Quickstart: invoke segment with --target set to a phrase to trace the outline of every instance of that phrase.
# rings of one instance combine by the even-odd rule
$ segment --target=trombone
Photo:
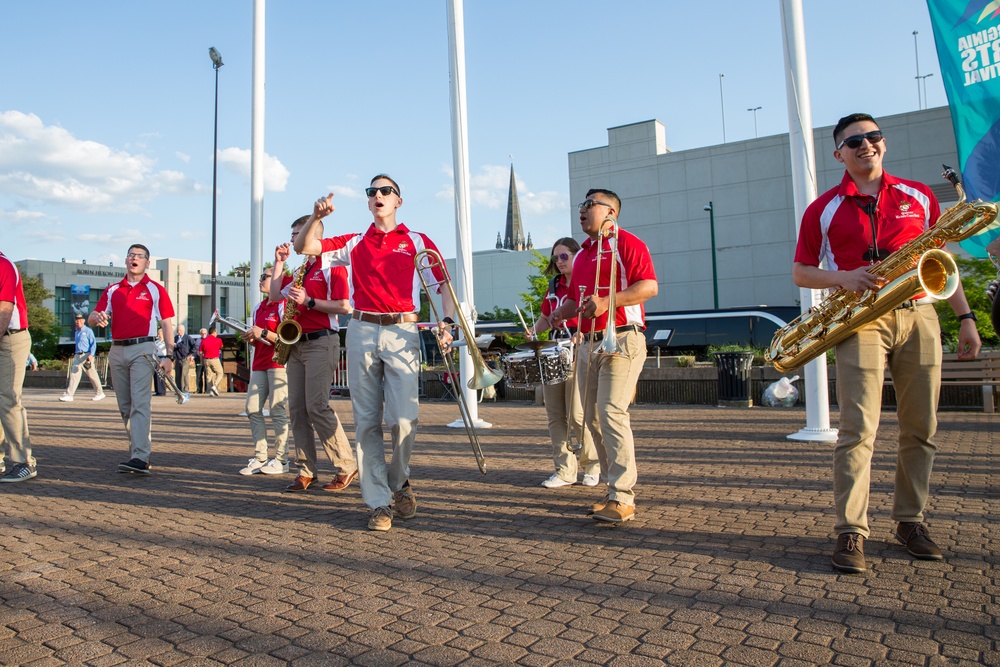
[[[465,341],[474,341],[473,332],[463,313],[447,272],[445,264],[439,253],[431,249],[423,249],[414,256],[414,265],[428,299],[430,311],[435,322],[441,321],[431,294],[431,287],[447,286],[449,296],[455,306],[455,325],[462,331]],[[496,383],[503,377],[502,373],[488,368],[476,344],[467,344],[474,368],[473,377],[467,381],[468,388],[475,390],[484,389]],[[460,390],[456,393],[463,422],[481,473],[486,475],[485,460],[464,392]],[[435,328],[434,332],[443,358],[448,376],[453,379],[458,377],[451,359],[451,351],[446,349],[441,341],[439,329]],[[428,283],[423,271],[438,268],[444,276],[442,280]]]
[[[152,367],[154,372],[177,397],[177,403],[183,405],[190,399],[190,394],[179,389],[170,373],[165,372],[152,354],[143,354],[144,357]]]
[[[208,326],[210,326],[218,321],[240,332],[245,333],[252,329],[252,325],[231,318],[220,316],[217,308],[213,313]],[[271,342],[263,338],[258,338],[256,339],[268,345],[273,345]]]

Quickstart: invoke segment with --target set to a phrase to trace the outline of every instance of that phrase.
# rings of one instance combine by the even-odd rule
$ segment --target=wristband
[[[441,321],[445,323],[450,325],[454,325],[455,323],[453,319],[449,317],[443,317]]]
[[[965,314],[958,316],[959,321],[970,319],[975,322],[979,322],[974,312],[970,312]]]

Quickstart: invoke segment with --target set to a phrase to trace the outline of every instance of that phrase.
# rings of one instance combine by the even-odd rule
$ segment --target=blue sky
[[[157,255],[210,261],[214,77],[208,46],[220,50],[218,263],[221,271],[249,258],[252,1],[74,1],[5,2],[0,30],[0,249],[10,257],[120,264],[129,243],[143,242]],[[491,248],[504,225],[510,161],[515,164],[524,225],[539,248],[572,231],[575,218],[568,191],[567,153],[607,144],[607,128],[655,118],[665,124],[668,147],[678,150],[723,143],[719,74],[723,77],[726,137],[730,141],[753,137],[755,106],[760,137],[788,131],[778,0],[596,2],[591,0],[469,1],[464,4],[474,251]],[[404,202],[398,219],[433,237],[447,257],[455,254],[446,9],[445,0],[363,2],[272,0],[267,4],[265,149],[264,258],[269,261],[293,218],[308,213],[315,198],[333,190],[337,210],[327,222],[327,233],[363,231],[370,221],[363,190],[374,173],[388,172],[401,183]],[[917,30],[921,73],[926,75],[927,107],[946,105],[925,3],[897,0],[804,0],[813,124],[828,126],[847,113],[865,110],[878,117],[918,108],[913,30]]]

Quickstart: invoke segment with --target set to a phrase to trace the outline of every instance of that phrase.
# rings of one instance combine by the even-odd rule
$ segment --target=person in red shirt
[[[265,298],[255,306],[251,316],[252,325],[243,335],[244,340],[252,343],[251,375],[247,393],[246,410],[255,447],[254,455],[239,472],[243,475],[251,475],[255,473],[280,474],[290,471],[287,457],[288,435],[287,398],[288,392],[286,368],[273,360],[274,352],[275,332],[284,315],[284,300],[272,301],[269,297],[273,268],[266,268],[261,276],[259,287]],[[266,404],[270,404],[269,413],[274,432],[275,457],[268,459],[267,430],[263,412]]]
[[[329,255],[331,263],[350,267],[350,302],[353,313],[347,332],[347,367],[356,431],[362,499],[372,512],[368,528],[382,532],[391,529],[393,504],[398,518],[409,519],[416,515],[416,498],[410,483],[409,463],[418,423],[419,339],[417,324],[421,283],[413,260],[422,249],[437,249],[426,235],[411,231],[396,219],[396,212],[403,202],[398,184],[386,174],[375,175],[366,191],[369,211],[375,219],[366,232],[321,239],[323,218],[333,212],[332,194],[318,200],[302,234],[295,240],[296,253]],[[455,308],[449,297],[442,298],[443,319],[438,328],[445,349],[452,341],[448,329]],[[387,466],[382,424],[383,418],[391,433],[392,459]],[[429,282],[440,282],[445,276],[439,269],[425,278]]]
[[[857,574],[867,569],[862,545],[870,533],[867,517],[873,448],[879,421],[884,370],[887,364],[899,398],[898,413],[900,431],[892,519],[897,523],[895,536],[917,559],[940,560],[944,556],[931,539],[922,519],[936,447],[934,440],[942,354],[939,320],[929,297],[910,300],[858,330],[856,334],[835,347],[840,425],[833,457],[837,541],[831,561],[835,570]],[[880,288],[886,281],[870,272],[873,266],[936,223],[940,213],[938,202],[927,185],[891,176],[882,168],[887,139],[869,114],[853,114],[840,119],[834,131],[835,159],[846,166],[842,182],[819,197],[806,209],[801,224],[792,275],[797,286],[814,289],[841,288],[859,293]],[[960,320],[958,358],[976,358],[982,344],[961,283],[948,302]]]
[[[616,241],[608,236],[621,212],[621,200],[614,192],[604,189],[590,189],[579,207],[579,217],[582,229],[588,236],[574,260],[569,294],[578,294],[582,290],[586,296],[581,307],[570,298],[555,311],[552,326],[559,327],[562,321],[579,312],[579,330],[585,336],[577,352],[577,386],[587,413],[585,423],[593,437],[608,488],[605,498],[590,508],[594,520],[616,523],[631,520],[635,512],[634,488],[637,477],[633,439],[628,411],[646,355],[643,303],[657,294],[658,284],[648,248],[638,237],[619,227]],[[622,354],[596,353],[608,330],[612,331]],[[611,288],[615,291],[615,312],[608,313]],[[611,284],[611,265],[617,263],[615,286]],[[597,275],[598,253],[601,253],[600,276]]]
[[[126,275],[123,280],[106,288],[88,319],[90,327],[106,327],[110,320],[113,343],[109,354],[109,367],[120,413],[130,440],[130,460],[118,465],[119,472],[148,475],[151,470],[149,462],[151,451],[151,400],[154,370],[148,359],[157,360],[155,342],[158,324],[162,328],[165,341],[174,341],[172,318],[175,314],[169,295],[162,285],[150,279],[147,274],[150,263],[150,254],[146,245],[134,244],[128,248],[126,259]],[[166,357],[158,362],[164,373],[172,372],[173,343],[166,344]]]
[[[313,433],[315,429],[334,468],[334,479],[321,488],[334,492],[347,488],[359,472],[353,452],[339,417],[330,405],[330,386],[340,358],[340,346],[338,314],[350,314],[346,269],[333,265],[330,253],[318,253],[305,258],[302,287],[295,286],[292,277],[271,281],[269,294],[272,301],[284,301],[286,310],[292,302],[298,311],[294,318],[302,328],[301,339],[292,346],[286,367],[288,386],[289,415],[297,453],[298,476],[285,490],[289,492],[304,492],[317,477],[317,454]],[[280,275],[291,252],[291,243],[284,243],[275,249],[274,275]],[[302,216],[292,223],[291,240],[301,236],[308,216]]]
[[[580,468],[584,473],[582,482],[584,486],[596,486],[600,480],[600,464],[596,450],[583,425],[583,411],[579,393],[576,389],[575,373],[571,371],[564,382],[543,385],[542,389],[553,451],[555,472],[541,484],[548,489],[576,484]],[[531,329],[536,334],[551,329],[551,315],[560,306],[567,302],[576,303],[579,297],[569,293],[574,258],[580,249],[579,243],[573,238],[567,237],[556,241],[552,248],[550,260],[542,273],[553,276],[540,308],[541,313]],[[565,339],[574,335],[578,325],[577,318],[573,317],[563,323],[564,328],[553,329],[552,340]],[[576,451],[572,446],[573,432],[580,447]]]
[[[7,443],[6,452],[0,449],[0,473],[4,473],[0,482],[20,482],[36,477],[36,462],[32,454],[26,412],[21,402],[22,387],[31,346],[31,338],[28,329],[27,305],[18,268],[0,251],[0,440]],[[4,453],[13,466],[6,472]]]
[[[221,352],[224,345],[223,341],[218,337],[216,328],[212,326],[208,332],[208,336],[202,339],[199,346],[199,353],[202,357],[206,376],[207,391],[214,396],[219,397],[218,387],[224,382],[225,378],[221,361]]]

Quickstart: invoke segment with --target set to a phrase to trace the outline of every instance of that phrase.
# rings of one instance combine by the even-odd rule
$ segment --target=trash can
[[[753,352],[724,352],[715,354],[717,364],[718,380],[718,406],[723,407],[738,407],[745,408],[752,407],[753,403],[751,396],[751,371],[753,356]]]

